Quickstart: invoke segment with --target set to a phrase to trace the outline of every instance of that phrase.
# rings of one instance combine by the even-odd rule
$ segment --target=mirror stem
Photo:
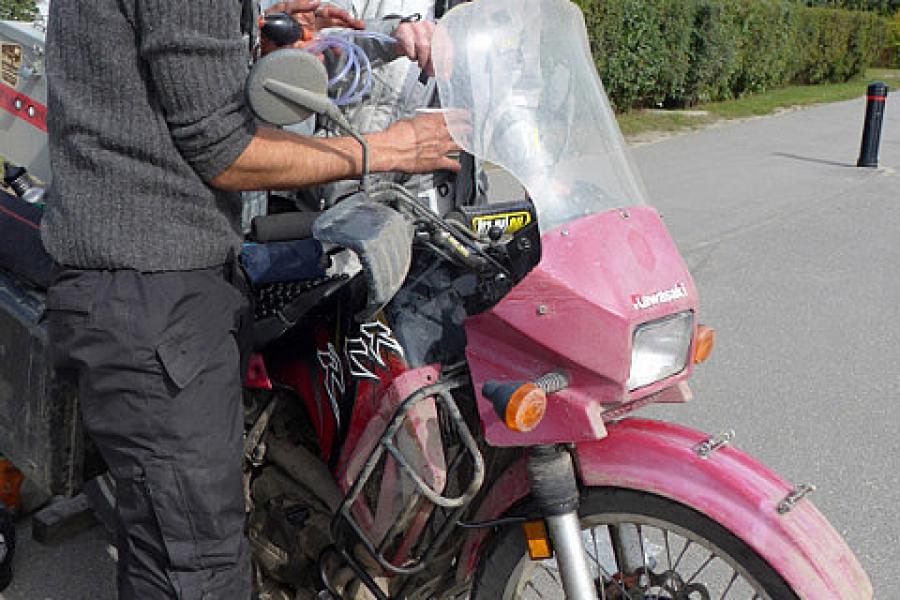
[[[361,144],[362,148],[362,171],[360,179],[360,190],[367,193],[369,174],[369,150],[367,142],[361,134],[351,126],[339,109],[328,97],[269,77],[264,81],[263,88],[277,96],[315,113],[323,115],[332,120],[335,124]]]
[[[332,104],[329,109],[322,112],[329,118],[340,128],[356,140],[362,146],[362,170],[360,178],[360,191],[368,194],[369,172],[369,149],[368,144],[363,135],[353,128],[340,111],[338,107]]]

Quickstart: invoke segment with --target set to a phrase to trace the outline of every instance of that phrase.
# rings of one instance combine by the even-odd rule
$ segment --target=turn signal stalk
[[[550,373],[532,382],[500,382],[492,380],[485,382],[481,392],[493,405],[498,415],[510,430],[518,432],[530,432],[537,427],[545,415],[547,403],[547,394],[556,392],[565,388],[568,384],[567,378],[559,373]]]

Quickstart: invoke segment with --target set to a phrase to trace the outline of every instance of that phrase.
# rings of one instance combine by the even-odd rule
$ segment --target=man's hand
[[[412,119],[399,121],[393,124],[385,131],[367,136],[369,142],[373,172],[382,171],[398,171],[408,173],[426,173],[438,170],[459,171],[460,163],[447,155],[461,150],[450,136],[442,114],[429,113],[420,115]]]
[[[360,30],[365,29],[365,24],[363,20],[354,17],[344,10],[332,5],[327,5],[316,10],[314,14],[314,19],[313,26],[316,31],[329,28],[344,28]]]
[[[346,11],[332,5],[320,6],[320,0],[287,0],[275,4],[266,10],[266,14],[278,12],[284,12],[290,15],[304,27],[314,31],[330,28],[345,28],[361,30],[365,28],[364,21],[355,18]]]
[[[431,42],[435,26],[429,21],[402,22],[395,30],[393,35],[398,41],[398,51],[411,60],[418,63],[419,67],[430,76],[435,75],[431,57]]]
[[[314,32],[329,28],[364,29],[365,25],[362,20],[354,18],[346,11],[335,6],[327,5],[322,7],[319,0],[290,0],[276,3],[265,11],[266,14],[287,13],[307,32]],[[263,36],[261,42],[261,51],[264,55],[279,48]],[[301,39],[288,46],[295,48],[304,48],[313,42]]]

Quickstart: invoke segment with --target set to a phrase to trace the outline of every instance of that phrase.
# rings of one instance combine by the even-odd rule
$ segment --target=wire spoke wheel
[[[739,539],[721,526],[694,510],[659,496],[629,490],[598,488],[583,493],[581,504],[582,539],[599,598],[613,600],[780,600],[797,598],[776,571]],[[502,533],[485,556],[477,575],[473,599],[500,598],[505,600],[552,599],[566,598],[556,560],[530,561],[521,531],[511,528]]]

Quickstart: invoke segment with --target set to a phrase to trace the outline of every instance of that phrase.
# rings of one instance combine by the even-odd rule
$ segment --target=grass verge
[[[868,69],[864,77],[842,83],[811,85],[796,85],[751,95],[732,100],[697,105],[690,111],[667,111],[647,110],[631,111],[617,116],[623,134],[631,140],[639,140],[655,132],[666,133],[702,128],[720,120],[743,118],[766,115],[783,108],[849,100],[865,94],[868,83],[879,80],[884,82],[892,89],[900,86],[900,69]]]

